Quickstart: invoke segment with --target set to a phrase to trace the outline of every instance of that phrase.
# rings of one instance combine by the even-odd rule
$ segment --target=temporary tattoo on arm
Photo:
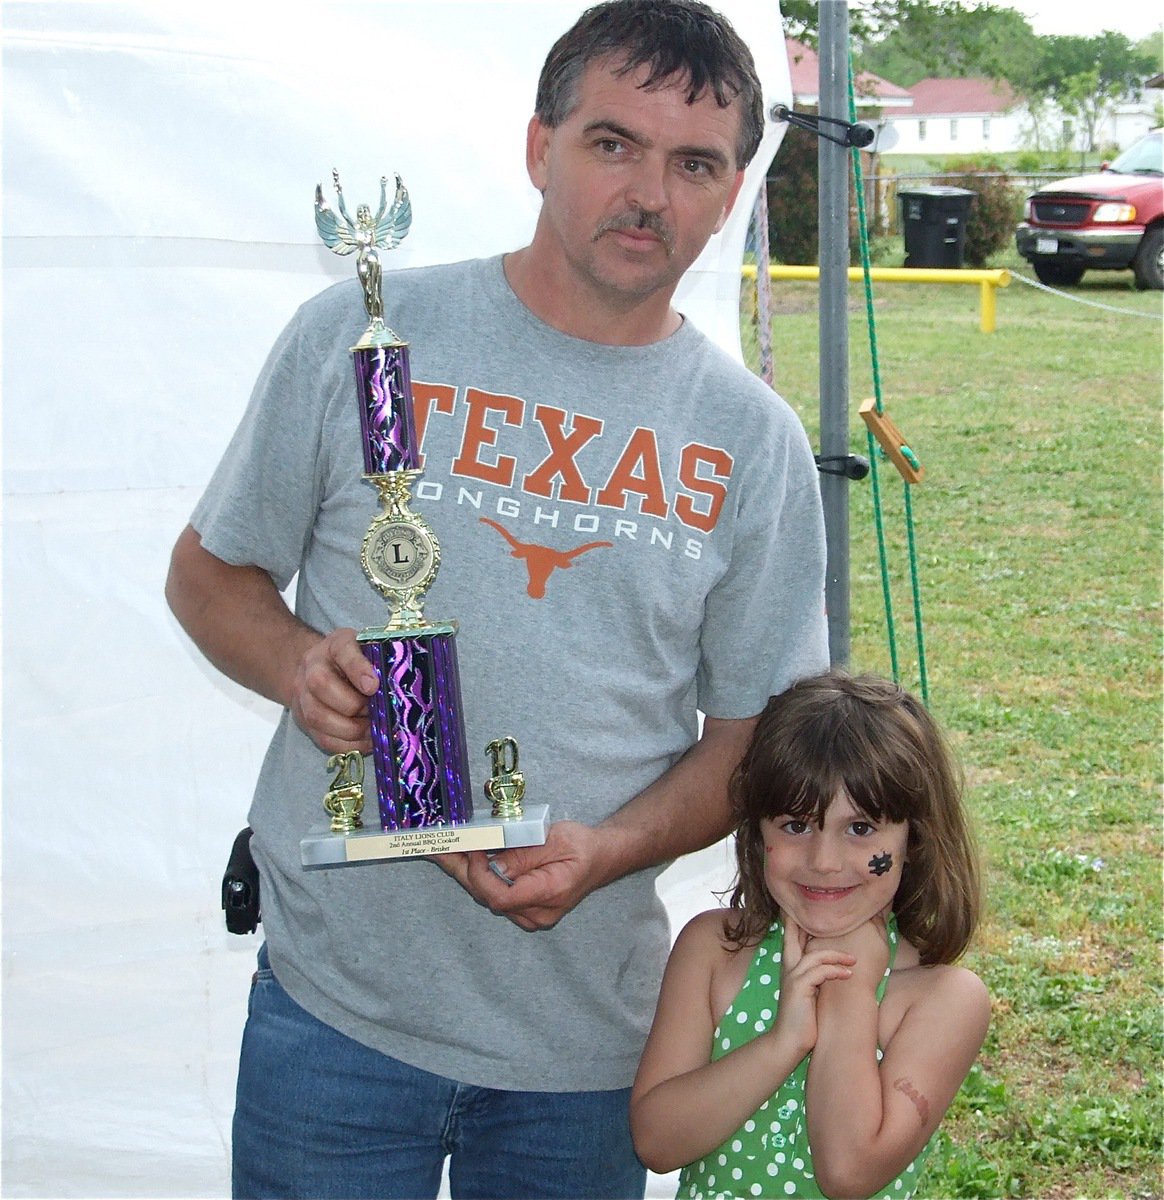
[[[880,876],[888,872],[893,867],[893,857],[889,851],[872,857],[868,864],[871,874],[876,876]]]
[[[911,1102],[917,1111],[923,1125],[928,1124],[930,1111],[928,1099],[920,1093],[908,1078],[902,1077],[894,1081],[893,1085],[894,1089],[904,1094]]]

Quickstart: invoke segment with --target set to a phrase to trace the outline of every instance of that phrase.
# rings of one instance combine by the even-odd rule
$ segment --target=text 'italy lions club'
[[[450,468],[451,482],[427,479],[417,485],[417,500],[443,501],[470,506],[504,539],[515,557],[525,557],[529,573],[529,595],[541,599],[550,573],[579,555],[622,540],[642,543],[698,560],[703,552],[702,536],[712,533],[722,513],[734,464],[732,456],[724,449],[690,441],[669,463],[663,463],[655,430],[640,426],[632,430],[612,468],[602,479],[586,478],[580,458],[586,446],[605,432],[603,420],[543,403],[530,405],[520,397],[412,380],[415,433],[423,454],[425,430],[434,414],[454,418],[458,405],[464,417],[460,443]],[[546,440],[540,460],[524,463],[506,452],[504,429],[523,426],[532,421]],[[554,550],[532,541],[538,527],[570,531],[588,540],[566,550]],[[508,489],[505,495],[493,496],[481,483]]]

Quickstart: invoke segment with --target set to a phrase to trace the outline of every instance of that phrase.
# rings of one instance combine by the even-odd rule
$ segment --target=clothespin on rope
[[[876,398],[871,398],[862,403],[858,412],[886,455],[893,463],[906,482],[912,484],[920,483],[924,477],[924,468],[901,432],[895,425],[884,410],[879,410]]]

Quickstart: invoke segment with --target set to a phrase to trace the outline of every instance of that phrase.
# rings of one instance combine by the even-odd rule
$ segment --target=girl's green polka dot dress
[[[682,1169],[677,1197],[681,1200],[734,1200],[742,1198],[825,1200],[815,1178],[807,1132],[804,1093],[810,1054],[744,1124],[714,1151]],[[784,932],[782,923],[777,921],[757,948],[743,986],[714,1033],[711,1054],[712,1062],[771,1028],[777,1012]],[[877,1200],[907,1200],[911,1197],[930,1145],[898,1177],[877,1194]],[[898,938],[896,920],[891,914],[888,924],[890,959],[886,980],[894,962]],[[880,1003],[886,986],[883,978],[876,997]]]

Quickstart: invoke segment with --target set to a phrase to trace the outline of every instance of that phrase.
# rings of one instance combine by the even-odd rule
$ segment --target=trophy
[[[352,350],[366,481],[375,489],[380,506],[363,540],[360,557],[366,576],[391,606],[385,625],[360,631],[357,639],[381,682],[369,701],[379,828],[363,828],[364,759],[357,751],[330,756],[326,769],[335,773],[322,805],[332,820],[325,832],[314,832],[300,840],[303,866],[320,867],[478,849],[493,850],[545,842],[548,807],[523,805],[524,777],[518,769],[518,743],[506,736],[485,747],[493,769],[484,791],[493,804],[488,816],[475,816],[470,787],[456,645],[457,622],[426,620],[422,600],[437,576],[441,558],[439,540],[426,520],[411,509],[413,483],[422,475],[414,426],[408,346],[383,320],[381,250],[391,250],[407,235],[411,222],[411,202],[399,174],[390,205],[387,176],[382,178],[379,211],[360,204],[354,222],[348,213],[337,172],[333,172],[339,214],[328,205],[318,185],[315,194],[316,227],[323,242],[337,255],[354,254],[369,325]]]

